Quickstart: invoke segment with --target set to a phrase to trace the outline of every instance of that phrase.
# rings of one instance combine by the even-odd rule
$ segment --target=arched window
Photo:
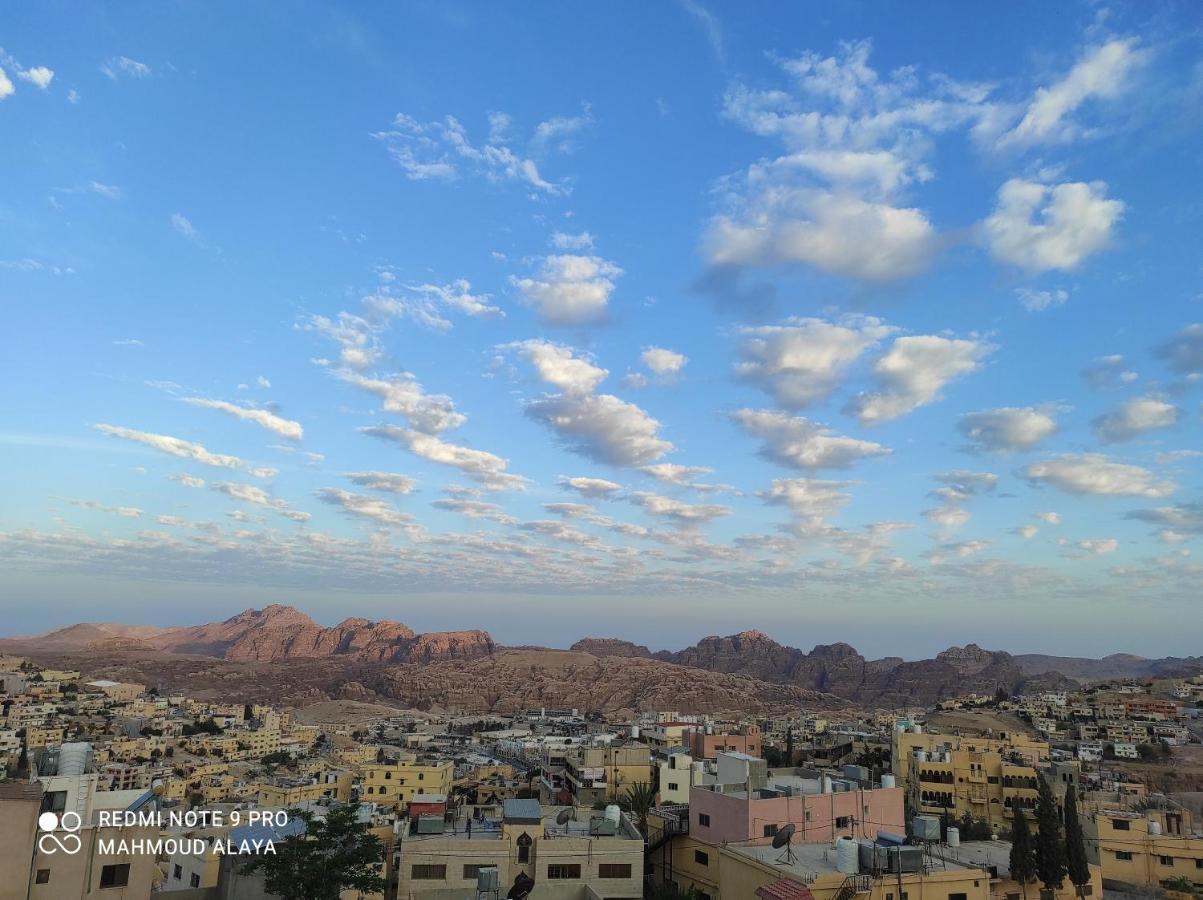
[[[519,837],[517,841],[518,851],[518,864],[528,864],[530,861],[530,849],[532,844],[532,840],[528,834],[524,832]]]

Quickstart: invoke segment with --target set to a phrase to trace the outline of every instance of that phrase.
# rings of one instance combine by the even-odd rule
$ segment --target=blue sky
[[[671,2],[660,4],[447,4],[247,6],[168,4],[29,5],[10,10],[0,34],[0,292],[6,326],[0,542],[8,632],[83,620],[202,622],[265,602],[292,602],[326,623],[354,614],[399,619],[421,629],[485,626],[503,641],[563,644],[583,635],[621,635],[661,648],[755,626],[798,646],[843,639],[870,654],[920,656],[956,642],[1065,653],[1199,653],[1196,636],[1171,625],[1197,615],[1203,509],[1203,288],[1201,274],[1203,56],[1198,10],[1191,3],[902,7]]]

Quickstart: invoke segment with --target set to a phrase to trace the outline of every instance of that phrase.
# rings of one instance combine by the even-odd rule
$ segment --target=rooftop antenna
[[[794,823],[789,823],[777,830],[772,841],[773,850],[784,850],[777,858],[776,862],[788,865],[795,865],[796,857],[792,850],[792,838],[796,829]]]

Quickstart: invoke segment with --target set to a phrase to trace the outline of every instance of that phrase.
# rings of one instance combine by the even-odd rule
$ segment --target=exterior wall
[[[448,761],[434,765],[421,765],[405,761],[394,764],[374,764],[363,768],[362,773],[360,795],[363,800],[396,807],[410,803],[416,794],[440,794],[447,797],[450,793],[454,776],[454,764]]]
[[[49,879],[43,884],[32,884],[28,900],[67,900],[95,896],[110,900],[143,900],[150,896],[152,883],[160,873],[153,853],[100,854],[100,840],[142,840],[151,841],[158,837],[159,831],[153,828],[105,828],[85,827],[80,832],[82,852],[72,855],[59,852],[48,854],[37,851],[30,871],[49,870]],[[105,865],[129,865],[128,881],[126,886],[101,888]]]
[[[950,869],[945,871],[935,870],[923,875],[909,873],[901,876],[901,890],[908,900],[948,900],[952,895],[963,894],[967,900],[991,900],[989,876],[977,869]],[[755,889],[782,879],[799,880],[793,872],[761,862],[730,848],[719,848],[714,851],[720,862],[720,892],[711,896],[716,900],[743,900],[755,897]],[[816,900],[833,900],[843,884],[846,876],[833,872],[823,872],[807,885]],[[873,879],[869,895],[876,900],[898,900],[899,879],[896,875]]]
[[[742,752],[755,757],[763,757],[762,735],[758,726],[750,725],[742,727],[739,732],[722,734],[706,734],[704,729],[694,728],[685,734],[690,754],[697,759],[717,760],[720,751]]]
[[[1104,880],[1134,885],[1157,885],[1163,880],[1183,877],[1196,884],[1203,885],[1203,838],[1189,836],[1189,817],[1179,834],[1165,832],[1174,830],[1174,822],[1166,823],[1164,812],[1153,812],[1164,832],[1158,836],[1149,833],[1149,817],[1138,815],[1101,811],[1083,819],[1088,855],[1101,867]]]
[[[30,861],[33,858],[40,802],[35,796],[27,799],[0,801],[0,900],[26,900],[28,887],[31,878]]]
[[[937,816],[947,808],[955,819],[967,814],[976,819],[985,819],[995,828],[1009,830],[1014,808],[1033,809],[1037,795],[1037,764],[1048,763],[1050,752],[1048,743],[1017,734],[1001,739],[971,738],[952,735],[896,732],[893,750],[893,766],[900,784],[905,784],[912,768],[918,768],[923,812]],[[948,761],[934,761],[931,754],[942,754]],[[928,760],[917,759],[916,750],[928,754]]]
[[[772,835],[772,827],[792,823],[796,828],[797,840],[804,842],[832,840],[841,835],[875,837],[879,830],[901,833],[905,831],[904,790],[900,787],[748,800],[746,797],[694,787],[690,793],[690,835],[698,840],[710,844],[761,839]],[[703,824],[702,816],[709,816],[709,824]]]
[[[687,804],[695,775],[692,768],[693,758],[685,753],[674,753],[666,760],[658,762],[658,771],[659,803],[664,804]]]

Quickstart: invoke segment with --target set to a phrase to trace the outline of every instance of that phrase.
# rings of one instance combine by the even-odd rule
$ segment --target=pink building
[[[779,828],[790,822],[795,826],[795,842],[831,841],[840,836],[874,838],[880,830],[905,835],[904,788],[863,788],[853,785],[853,789],[823,792],[824,785],[830,787],[830,780],[806,779],[789,776],[775,779],[768,788],[747,791],[743,785],[696,786],[691,789],[689,803],[690,837],[712,844],[771,838]]]
[[[690,729],[682,735],[691,756],[695,759],[716,760],[719,753],[724,751],[744,753],[754,757],[762,757],[762,741],[760,728],[755,725],[744,725],[735,732],[729,733],[709,733],[703,728]]]

